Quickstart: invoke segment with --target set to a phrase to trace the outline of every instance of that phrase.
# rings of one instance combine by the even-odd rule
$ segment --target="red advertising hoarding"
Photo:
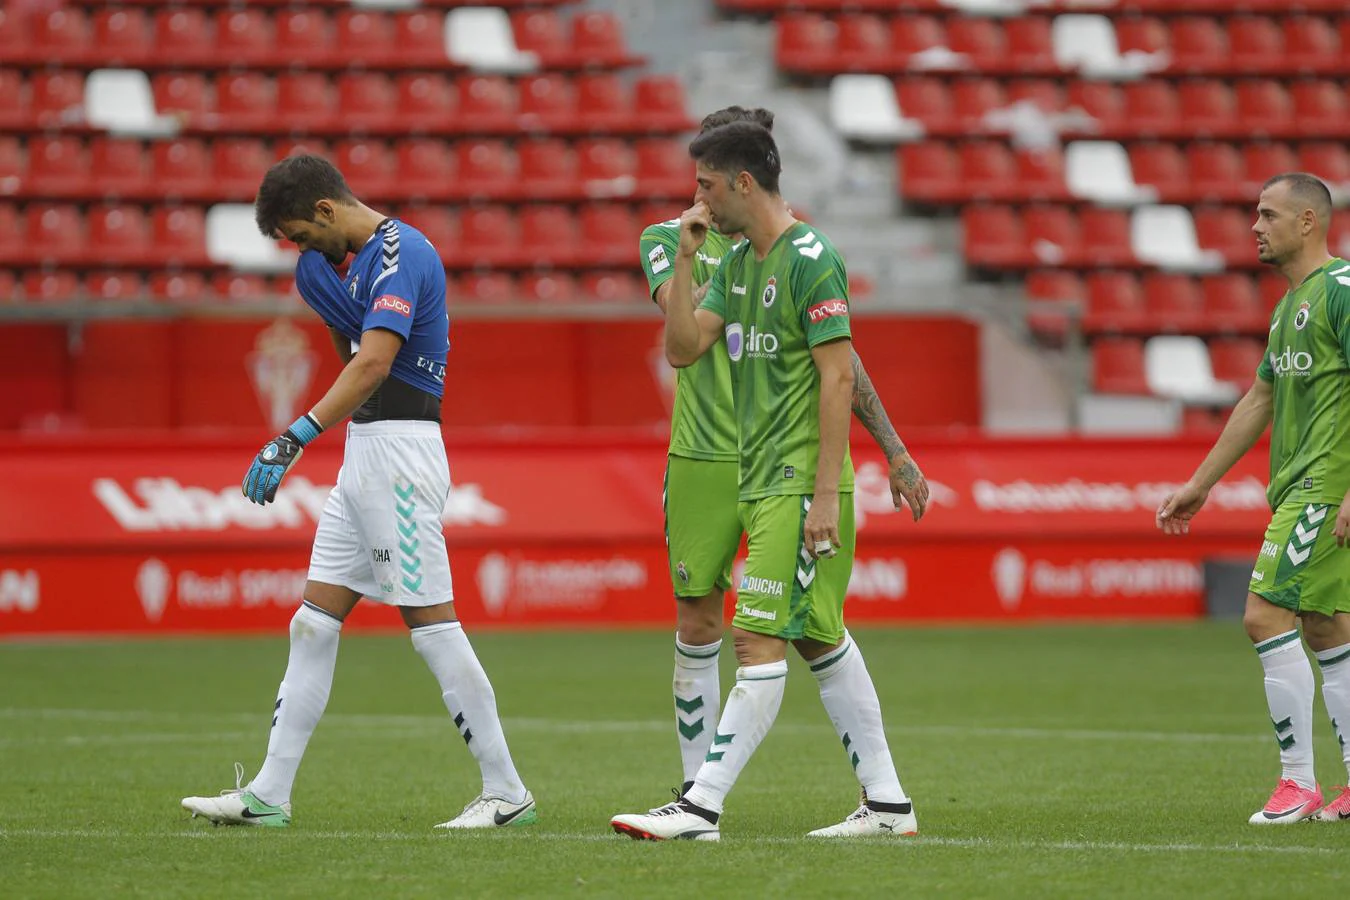
[[[921,524],[893,510],[881,461],[872,447],[857,440],[859,545],[848,610],[849,621],[870,622],[1196,616],[1203,610],[1201,562],[1210,557],[1253,557],[1267,518],[1264,450],[1253,451],[1218,487],[1187,538],[1164,538],[1153,529],[1152,512],[1169,488],[1189,473],[1207,447],[1197,442],[944,442],[912,447],[932,482],[932,506]],[[315,523],[340,461],[341,435],[329,434],[310,447],[271,507],[255,507],[241,496],[238,484],[256,447],[237,442],[175,441],[171,452],[162,441],[0,444],[0,459],[15,476],[0,483],[0,635],[281,629],[299,598]],[[664,448],[654,440],[512,444],[458,440],[449,435],[453,488],[443,516],[460,616],[478,626],[586,627],[669,624],[673,620],[664,558],[661,495]],[[397,625],[394,612],[368,604],[352,618],[352,625]]]

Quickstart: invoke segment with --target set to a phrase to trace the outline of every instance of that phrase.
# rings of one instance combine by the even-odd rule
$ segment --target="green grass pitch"
[[[6,897],[769,897],[800,896],[1011,897],[1294,897],[1341,888],[1350,842],[1350,823],[1259,828],[1245,823],[1275,784],[1278,762],[1255,656],[1236,622],[1169,626],[874,630],[855,632],[878,687],[899,772],[916,805],[921,835],[909,840],[808,843],[805,831],[839,820],[856,806],[857,786],[806,667],[794,659],[781,716],[729,799],[721,844],[632,842],[609,831],[608,816],[661,804],[680,778],[669,689],[672,652],[670,632],[470,634],[491,678],[518,767],[540,803],[537,826],[490,833],[445,834],[430,827],[453,816],[478,790],[477,770],[442,706],[434,681],[404,635],[348,636],[343,640],[332,698],[299,774],[290,830],[216,828],[186,816],[178,799],[233,786],[232,762],[257,770],[286,651],[285,637],[0,645],[0,889]],[[1319,695],[1315,731],[1319,775],[1326,789],[1346,777]],[[724,658],[724,692],[733,670]]]

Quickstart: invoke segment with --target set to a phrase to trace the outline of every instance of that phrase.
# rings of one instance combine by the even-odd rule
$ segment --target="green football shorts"
[[[715,587],[725,590],[730,587],[732,565],[740,543],[742,531],[737,512],[739,485],[739,464],[735,461],[710,461],[668,456],[664,500],[669,569],[675,596],[685,598],[703,597]]]
[[[1251,578],[1250,591],[1279,606],[1299,613],[1314,612],[1330,616],[1337,612],[1350,612],[1350,548],[1337,547],[1333,530],[1339,506],[1292,501],[1280,505],[1270,520]]]
[[[741,522],[748,536],[748,556],[738,591],[734,627],[790,640],[805,637],[833,645],[844,637],[843,606],[855,556],[856,540],[853,495],[841,493],[839,531],[842,544],[832,558],[812,559],[803,545],[803,528],[811,497],[798,495],[778,496],[739,503]]]

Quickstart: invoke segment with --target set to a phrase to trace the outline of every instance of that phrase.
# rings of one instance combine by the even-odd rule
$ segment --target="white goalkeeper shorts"
[[[452,583],[441,518],[450,490],[449,469],[439,423],[423,421],[396,420],[349,424],[343,462],[336,483],[325,504],[316,532],[308,574],[309,580],[348,587],[370,599],[390,605],[420,607],[453,601]]]

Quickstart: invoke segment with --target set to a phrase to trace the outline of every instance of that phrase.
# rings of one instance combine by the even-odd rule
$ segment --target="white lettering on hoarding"
[[[1092,482],[1079,479],[1042,483],[1019,480],[1000,484],[983,478],[972,483],[972,497],[980,511],[1019,513],[1133,512],[1155,510],[1165,496],[1180,487],[1179,483],[1153,482]],[[1210,501],[1217,509],[1234,510],[1267,510],[1265,486],[1253,475],[1230,482],[1220,482],[1211,492]]]
[[[13,612],[27,613],[35,611],[40,604],[40,578],[37,570],[27,569],[23,570],[5,569],[0,571],[0,613]]]
[[[501,616],[508,607],[535,609],[551,608],[592,609],[601,607],[610,591],[634,591],[644,589],[648,582],[647,566],[640,560],[618,556],[607,559],[579,560],[533,560],[491,552],[480,562],[475,579],[487,611],[494,616]]]

